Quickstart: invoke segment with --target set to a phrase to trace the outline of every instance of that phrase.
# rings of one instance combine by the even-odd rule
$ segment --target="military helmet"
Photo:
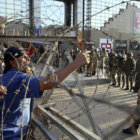
[[[113,56],[113,52],[111,52],[110,51],[109,56]]]
[[[122,55],[123,54],[119,53],[118,52],[117,57],[121,58],[119,57],[122,57]]]
[[[117,57],[117,53],[113,52],[112,51],[112,56],[113,56]]]
[[[126,54],[123,54],[122,56],[125,60],[127,56],[126,55]]]
[[[132,52],[128,52],[127,55],[129,57],[133,57],[133,53]]]

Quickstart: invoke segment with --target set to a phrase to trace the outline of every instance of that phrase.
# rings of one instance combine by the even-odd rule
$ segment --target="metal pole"
[[[98,133],[96,129],[94,121],[90,112],[90,110],[86,101],[86,99],[85,101],[82,97],[82,101],[84,105],[85,109],[86,112],[92,127],[94,133],[98,135]],[[75,79],[77,83],[77,84],[80,94],[84,95],[84,93],[81,85],[77,74],[75,71],[73,74]],[[69,61],[70,64],[71,62],[72,64],[73,60],[69,52],[67,52],[65,53],[67,58]]]
[[[34,0],[29,0],[29,16],[30,30],[30,34],[33,35],[34,33]]]

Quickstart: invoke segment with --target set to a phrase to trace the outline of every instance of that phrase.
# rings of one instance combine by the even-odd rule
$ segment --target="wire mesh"
[[[83,87],[85,93],[83,96],[78,94],[78,90],[74,87],[74,92],[70,89],[65,86],[60,85],[61,88],[56,88],[52,96],[50,97],[49,102],[54,101],[56,102],[56,109],[63,113],[71,118],[71,120],[75,120],[84,126],[89,128],[91,130],[91,125],[89,121],[86,117],[86,112],[83,104],[82,103],[81,98],[87,101],[88,99],[88,105],[89,109],[88,111],[93,113],[92,117],[97,119],[95,120],[96,124],[96,127],[99,127],[98,130],[106,138],[109,136],[111,137],[112,135],[108,135],[108,133],[111,133],[113,128],[113,120],[115,121],[112,117],[113,113],[115,112],[112,108],[111,99],[119,93],[116,92],[124,92],[118,88],[115,93],[111,92],[110,85],[105,86],[96,84],[96,86],[91,87],[87,86]],[[103,1],[85,1],[89,3],[86,4],[87,14],[85,20],[86,23],[85,28],[91,28],[100,29],[108,19],[115,15],[119,12],[121,8],[125,8],[127,3],[132,1],[107,1],[103,2]],[[41,21],[45,28],[46,32],[53,31],[55,35],[57,35],[59,40],[62,36],[66,33],[78,27],[78,24],[73,27],[67,27],[63,26],[64,12],[60,9],[64,8],[64,3],[56,3],[56,1],[52,1],[48,2],[42,1],[43,3],[42,15],[43,17]],[[23,7],[25,6],[21,4],[25,4],[26,10],[22,10],[19,15],[17,12],[11,14],[8,11],[11,7],[9,8],[7,7],[7,16],[8,22],[22,21],[24,23],[28,23],[29,17],[27,16],[29,11],[27,7],[28,7],[27,0],[26,3],[20,3]],[[96,96],[102,99],[103,101],[107,99],[108,100],[106,104],[109,104],[109,107],[105,108],[107,117],[102,122],[101,126],[98,125],[102,118],[98,117],[103,115],[102,112],[104,112],[104,108],[96,108],[96,106],[102,106],[98,100],[96,104],[94,101]],[[64,134],[59,132],[54,125],[49,122],[48,128],[55,133],[58,131],[56,135],[61,139],[70,139]],[[19,43],[10,41],[6,42],[7,41],[1,41],[1,44],[8,46],[14,45],[22,47]],[[132,105],[135,105],[136,96],[129,93],[124,93],[124,95],[129,97],[134,99]],[[37,134],[40,134],[35,136],[36,139],[45,139],[43,135],[41,135],[38,129],[34,132]],[[53,64],[63,56],[57,58],[57,53],[55,51],[55,56],[52,60],[51,65],[55,65]],[[38,72],[41,69],[36,67],[42,65],[42,64],[38,62],[33,64]],[[46,50],[46,55],[44,58],[45,60],[49,54],[48,50]],[[15,5],[15,11],[19,9],[17,9],[18,4],[15,3],[13,6]],[[15,98],[18,93],[21,87],[16,91]],[[1,23],[5,22],[4,19],[0,20]],[[117,134],[113,131],[113,137]],[[7,111],[8,113],[10,110],[10,105]],[[101,88],[104,88],[105,91],[101,91]],[[119,124],[120,128],[122,127],[122,123]],[[109,34],[105,33],[106,36],[109,37]],[[100,127],[105,131],[100,131]],[[4,4],[11,5],[8,2]],[[14,98],[11,104],[11,106],[14,102]],[[20,127],[23,128],[23,122]],[[6,8],[1,6],[3,10]],[[61,89],[64,89],[68,92],[66,92]],[[6,13],[4,12],[1,14],[3,15]],[[26,89],[28,92],[28,85]],[[102,96],[99,94],[103,92]],[[91,8],[94,11],[90,11]],[[49,9],[52,12],[48,12]],[[118,101],[115,101],[116,105]],[[23,105],[23,111],[24,109],[24,103]],[[21,132],[21,138],[23,135]],[[125,98],[123,102],[127,99]],[[52,24],[52,26],[50,25],[47,24]],[[41,55],[40,58],[43,58]],[[27,12],[25,15],[25,11]],[[5,116],[1,118],[5,118]],[[125,120],[124,118],[121,120]],[[108,132],[108,128],[110,128],[109,130]],[[121,109],[121,107],[118,108]],[[98,79],[98,74],[97,77]],[[24,113],[23,116],[24,118]]]

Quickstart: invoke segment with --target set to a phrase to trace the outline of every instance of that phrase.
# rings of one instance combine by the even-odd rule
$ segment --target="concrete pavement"
[[[98,103],[97,104],[94,100],[94,96],[96,98],[102,99],[117,105],[126,105],[130,107],[133,109],[136,107],[137,95],[128,91],[123,90],[123,89],[110,86],[109,87],[109,82],[110,82],[106,77],[101,75],[101,73],[99,76],[85,77],[84,74],[77,74],[79,75],[79,79],[83,89],[85,95],[92,99],[91,100],[87,100],[90,111],[94,120],[98,127],[102,130],[102,134],[106,135],[114,130],[115,127],[122,124],[122,122],[129,116],[126,113],[119,110],[115,108],[110,105],[106,105]],[[57,102],[55,108],[61,112],[77,122],[82,125],[89,130],[92,131],[92,128],[90,123],[86,114],[82,112],[80,107],[78,106],[77,105],[70,95],[64,90],[60,88],[55,88],[54,92],[49,101],[49,103],[53,102]],[[112,137],[109,138],[109,140],[139,140],[140,138],[140,137],[136,138],[129,135],[126,135],[121,132],[122,128],[125,128],[129,126],[129,121],[127,124],[123,125],[121,129],[114,133]],[[77,89],[75,80],[73,75],[71,75],[63,82],[67,85],[76,93],[79,93],[78,89]],[[52,124],[50,129],[55,135],[58,139],[69,140],[69,138],[62,132],[53,125]],[[77,97],[77,101],[82,105],[83,105],[81,99]]]
[[[126,113],[119,110],[115,108],[110,105],[106,105],[94,102],[94,98],[97,98],[102,99],[117,105],[122,105],[128,106],[133,108],[131,109],[135,109],[136,105],[137,98],[137,94],[126,91],[120,88],[109,86],[109,82],[107,79],[103,78],[100,79],[100,82],[96,83],[97,81],[96,77],[95,76],[91,77],[84,77],[84,75],[79,75],[80,77],[81,82],[85,82],[82,87],[83,87],[84,93],[87,96],[91,98],[91,100],[87,100],[90,111],[95,122],[101,129],[104,134],[105,135],[106,135],[114,130],[114,128],[121,124],[128,116]],[[58,88],[57,87],[54,91],[54,92],[49,101],[50,102],[56,102],[56,104],[55,108],[61,112],[68,116],[82,125],[92,131],[92,128],[89,122],[87,115],[81,111],[80,107],[76,105],[76,104],[68,93],[62,89]],[[123,125],[121,129],[118,130],[118,132],[115,132],[112,137],[108,138],[111,140],[127,140],[140,139],[140,136],[139,138],[133,137],[129,135],[126,135],[121,132],[122,128],[125,128],[129,126],[129,121],[127,124]],[[62,134],[62,135],[59,134],[62,132],[54,130],[54,132],[61,140],[61,136],[66,137],[65,138],[65,139],[69,139]],[[72,87],[70,83],[71,88],[75,93],[79,93],[79,92],[76,86]],[[72,82],[73,82],[73,77],[69,77],[65,82],[65,83]],[[81,99],[77,98],[77,99],[81,105],[83,105],[81,101]]]

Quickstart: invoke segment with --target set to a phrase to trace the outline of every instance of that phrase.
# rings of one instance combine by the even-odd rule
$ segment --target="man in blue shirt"
[[[4,85],[7,89],[7,93],[4,97],[4,98],[0,100],[0,119],[1,123],[0,128],[1,139],[8,140],[18,140],[22,138],[26,135],[28,128],[30,120],[30,102],[32,97],[39,98],[42,96],[44,90],[50,89],[57,85],[56,84],[55,80],[54,82],[53,76],[48,79],[48,77],[41,78],[31,77],[27,74],[25,73],[26,69],[28,66],[29,62],[24,54],[19,48],[15,47],[10,47],[5,51],[4,56],[4,60],[5,66],[4,73],[2,76],[1,80],[0,80],[2,85]],[[62,82],[64,80],[73,72],[83,65],[89,63],[89,52],[83,52],[77,56],[75,60],[64,68],[54,73],[57,76],[58,82]]]

